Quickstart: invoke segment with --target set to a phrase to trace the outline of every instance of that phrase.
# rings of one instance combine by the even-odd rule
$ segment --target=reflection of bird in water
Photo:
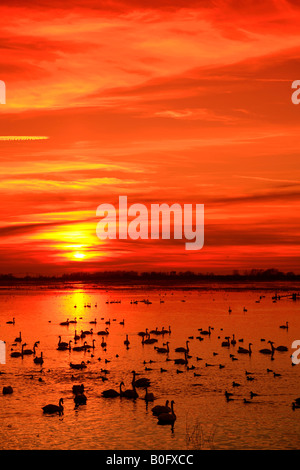
[[[43,407],[42,408],[44,413],[54,414],[55,413],[59,413],[60,416],[63,413],[64,407],[62,406],[63,402],[63,398],[60,398],[58,406],[53,404],[49,404]]]
[[[128,335],[126,335],[126,340],[124,340],[124,343],[127,347],[130,343],[130,341],[128,339]]]
[[[87,401],[87,398],[85,394],[83,393],[77,393],[74,398],[75,405],[77,406],[81,405],[85,405]]]

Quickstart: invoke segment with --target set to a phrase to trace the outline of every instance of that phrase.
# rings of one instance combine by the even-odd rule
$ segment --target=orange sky
[[[298,1],[275,0],[260,3],[254,0],[234,1],[98,1],[46,2],[13,0],[0,7],[1,28],[0,79],[6,82],[8,103],[0,106],[0,149],[1,161],[0,184],[1,211],[0,244],[0,272],[19,275],[109,269],[160,270],[186,270],[230,272],[234,269],[271,268],[299,272],[299,206],[300,184],[299,159],[300,144],[299,133],[300,107],[291,103],[291,83],[300,77],[300,6]],[[96,207],[103,202],[117,204],[119,195],[127,195],[129,203],[205,203],[205,247],[197,253],[184,250],[184,241],[136,241],[112,240],[103,244],[96,236]],[[40,139],[9,140],[3,136],[44,137]]]

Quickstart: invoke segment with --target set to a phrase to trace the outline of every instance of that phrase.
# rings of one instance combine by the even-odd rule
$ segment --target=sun
[[[73,255],[73,257],[79,260],[83,259],[87,256],[83,253],[79,252],[75,252]]]

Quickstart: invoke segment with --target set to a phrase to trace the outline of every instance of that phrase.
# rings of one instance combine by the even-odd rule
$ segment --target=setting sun
[[[83,253],[77,252],[73,254],[73,257],[77,259],[84,259],[86,255]]]

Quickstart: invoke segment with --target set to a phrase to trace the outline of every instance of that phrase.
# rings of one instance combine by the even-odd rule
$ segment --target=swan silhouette
[[[59,415],[63,414],[64,407],[62,406],[63,402],[63,398],[60,398],[59,403],[59,405],[49,404],[43,407],[42,408],[44,413],[46,414],[50,414],[59,413]]]
[[[157,405],[153,407],[151,411],[152,411],[153,415],[157,416],[163,413],[168,413],[172,410],[171,409],[168,405],[169,405],[169,400],[166,400],[166,401],[165,405]]]
[[[171,403],[171,411],[167,413],[163,413],[158,415],[158,424],[174,424],[176,417],[174,410],[174,400],[172,400]]]

